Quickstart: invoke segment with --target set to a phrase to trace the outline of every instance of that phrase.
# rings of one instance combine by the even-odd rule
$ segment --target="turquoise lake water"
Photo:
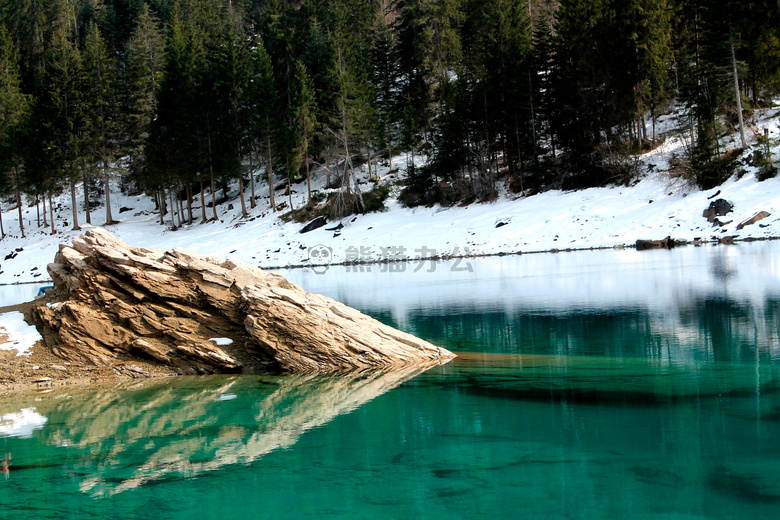
[[[131,383],[118,388],[60,390],[0,402],[0,519],[53,518],[348,518],[520,518],[775,519],[780,515],[780,271],[779,246],[764,243],[728,248],[687,248],[670,252],[609,251],[469,260],[471,270],[455,271],[446,262],[414,272],[414,263],[404,272],[354,271],[333,267],[322,276],[305,269],[281,273],[310,290],[326,293],[392,324],[461,353],[453,363],[429,370],[347,377],[289,376],[220,376]]]

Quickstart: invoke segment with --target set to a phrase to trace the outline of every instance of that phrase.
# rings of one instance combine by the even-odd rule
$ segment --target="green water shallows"
[[[702,250],[697,258],[660,256],[643,273],[641,262],[626,262],[635,295],[648,283],[661,304],[655,307],[642,300],[600,293],[592,288],[624,286],[606,275],[583,295],[564,280],[569,275],[585,285],[600,271],[587,264],[547,266],[546,297],[521,286],[524,299],[511,295],[519,289],[476,262],[458,299],[449,295],[457,283],[444,268],[439,277],[419,280],[424,289],[389,292],[380,304],[360,304],[371,285],[356,276],[332,276],[332,291],[355,295],[352,304],[418,334],[467,351],[453,363],[421,373],[411,371],[366,377],[222,376],[138,383],[110,389],[60,390],[27,398],[0,401],[0,459],[6,459],[7,476],[0,475],[0,518],[442,518],[724,518],[776,518],[780,512],[780,408],[775,268],[764,270],[748,291],[736,294],[733,283],[744,283],[739,270],[709,286],[688,272],[712,272],[713,252]],[[740,262],[766,257],[764,248],[742,248]],[[648,273],[663,262],[664,284]],[[517,265],[500,264],[515,281]],[[675,299],[656,288],[670,287]]]

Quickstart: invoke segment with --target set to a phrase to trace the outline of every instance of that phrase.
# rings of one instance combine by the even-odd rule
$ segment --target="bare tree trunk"
[[[2,205],[0,202],[0,238],[4,238],[5,236],[3,225],[2,216]]]
[[[88,189],[88,175],[84,174],[83,178],[84,198],[85,207],[86,215],[86,223],[91,225],[91,216],[89,196]]]
[[[250,194],[251,192],[250,208],[254,209],[256,207],[255,190],[255,179],[253,163],[252,159],[253,159],[252,147],[251,146],[249,151],[250,175]]]
[[[177,227],[175,221],[175,206],[173,198],[173,189],[170,189],[168,195],[170,202],[171,212],[170,210],[171,216],[171,229],[176,231]]]
[[[202,178],[200,180],[199,178],[200,186],[200,196],[202,212],[202,223],[203,223],[207,222],[206,207],[204,190],[204,186]]]
[[[75,180],[72,179],[70,185],[71,196],[72,206],[73,226],[72,230],[77,231],[81,229],[78,222],[78,213],[76,193],[76,185]]]
[[[308,154],[308,138],[304,136],[304,159],[306,172],[307,182],[307,189],[308,193],[307,204],[310,205],[311,203],[311,187],[310,170]]]
[[[371,150],[370,145],[367,145],[366,149],[367,159],[367,165],[368,171],[369,181],[374,181],[371,166]]]
[[[741,96],[739,88],[739,82],[737,65],[735,57],[735,52],[733,38],[730,34],[730,47],[733,70],[733,74],[735,91],[737,109],[741,142],[743,148],[747,148],[747,142],[744,128],[744,124],[742,111]]]
[[[110,176],[107,161],[106,163],[105,158],[103,162],[104,180],[105,199],[106,209],[106,226],[114,223],[111,206],[110,193]]]
[[[47,227],[48,225],[46,211],[46,195],[44,192],[41,197],[42,201],[43,217],[43,227]]]
[[[215,183],[213,173],[213,169],[210,165],[209,172],[211,191],[211,203],[214,217],[213,217],[215,221],[219,220],[216,207],[215,188]]]
[[[179,223],[180,227],[184,225],[184,206],[183,201],[179,194],[181,190],[181,186],[180,184],[177,190],[177,198],[179,210]]]
[[[389,125],[385,124],[385,130],[386,138],[388,145],[388,156],[389,168],[391,172],[392,170],[393,148],[392,136],[389,129]]]
[[[36,203],[37,223],[37,227],[40,228],[41,226],[40,204],[40,201],[37,196],[36,199]]]
[[[638,152],[641,153],[643,145],[642,119],[642,115],[638,113],[636,121],[637,127],[636,126],[637,132],[637,138]]]
[[[653,105],[651,109],[652,125],[652,138],[653,142],[655,142],[657,137],[656,136],[656,125],[657,119],[655,105]]]
[[[192,226],[193,222],[193,201],[191,185],[188,183],[186,186],[187,199],[188,221],[188,225]]]
[[[349,151],[346,131],[343,132],[344,142],[345,157],[344,166],[344,174],[342,182],[346,187],[346,194],[349,195],[351,194],[350,181],[350,156]],[[346,123],[346,117],[344,116],[345,125]]]
[[[273,172],[271,152],[271,147],[270,136],[266,136],[266,169],[269,189],[270,205],[273,213],[276,211],[274,192]]]
[[[242,175],[239,171],[239,185],[240,199],[242,211],[242,217],[247,218],[248,216],[245,199],[244,190],[244,185]]]
[[[215,222],[218,221],[218,216],[216,206],[215,191],[215,184],[213,170],[213,165],[212,144],[210,128],[210,116],[207,116],[207,133],[208,139],[207,139],[209,162],[209,175],[211,191],[212,207]]]
[[[51,191],[48,193],[49,203],[50,218],[51,228],[51,233],[52,235],[56,234],[55,223],[53,208]]]
[[[552,128],[550,128],[549,133],[551,149],[553,160],[556,156],[555,139],[555,137],[554,133],[552,129]]]
[[[18,187],[15,190],[16,200],[18,208],[19,224],[22,238],[25,238],[23,219],[22,202],[21,193]]]
[[[158,206],[160,217],[160,225],[164,225],[165,204],[164,199],[164,194],[162,197],[159,192],[159,191],[155,193],[155,202]]]

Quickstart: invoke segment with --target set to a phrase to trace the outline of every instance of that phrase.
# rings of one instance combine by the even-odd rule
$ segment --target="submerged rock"
[[[52,295],[62,302],[38,306],[33,313],[48,346],[62,359],[103,364],[115,358],[151,357],[184,373],[249,372],[273,370],[328,373],[380,368],[442,364],[455,357],[453,353],[383,324],[332,299],[307,292],[282,277],[237,262],[200,255],[180,249],[165,251],[130,246],[99,227],[73,240],[73,246],[62,245],[48,271],[56,285]],[[219,346],[209,338],[227,338],[233,341]]]

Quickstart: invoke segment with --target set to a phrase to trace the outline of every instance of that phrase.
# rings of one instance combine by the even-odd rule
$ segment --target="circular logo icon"
[[[308,248],[308,261],[313,271],[317,274],[323,274],[327,271],[328,267],[332,261],[333,248],[320,244],[318,244]]]

